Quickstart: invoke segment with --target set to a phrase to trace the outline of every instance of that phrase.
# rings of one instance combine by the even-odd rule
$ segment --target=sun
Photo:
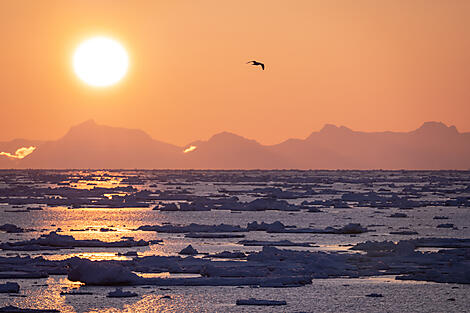
[[[73,67],[76,74],[80,79],[89,85],[97,87],[104,87],[113,85],[122,79],[127,72],[129,64],[129,57],[124,47],[117,41],[107,37],[100,36],[91,38],[81,43],[77,48],[73,56]]]

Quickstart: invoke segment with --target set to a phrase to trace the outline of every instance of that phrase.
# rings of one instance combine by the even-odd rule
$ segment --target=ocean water
[[[470,238],[470,172],[460,171],[171,171],[25,171],[0,171],[0,225],[9,223],[30,231],[19,233],[0,232],[0,243],[29,240],[54,231],[62,235],[72,235],[76,240],[96,239],[106,242],[117,241],[124,237],[132,237],[136,240],[162,240],[161,243],[140,247],[118,248],[88,247],[54,250],[24,251],[0,250],[0,257],[29,256],[48,260],[61,260],[76,257],[98,260],[132,260],[132,256],[122,255],[131,250],[141,256],[157,255],[172,256],[190,244],[203,254],[197,257],[224,251],[260,252],[262,246],[243,246],[238,238],[187,238],[184,233],[166,233],[136,230],[143,225],[231,224],[245,226],[253,221],[271,223],[276,221],[299,228],[324,229],[328,227],[339,228],[350,223],[359,223],[370,231],[357,234],[243,232],[245,240],[308,242],[311,247],[278,247],[284,249],[352,253],[349,249],[354,244],[367,241],[399,240],[430,237],[447,238]],[[466,312],[470,306],[470,285],[462,284],[395,280],[394,276],[378,276],[353,278],[341,277],[314,279],[310,285],[288,288],[261,288],[254,286],[190,287],[127,286],[122,289],[138,293],[134,298],[107,298],[106,294],[116,288],[109,286],[87,286],[68,280],[66,275],[51,275],[40,279],[0,279],[0,283],[15,281],[21,286],[19,294],[0,293],[0,306],[13,305],[24,308],[53,308],[65,312],[406,312]],[[222,199],[236,196],[239,202],[248,202],[258,199],[274,199],[294,205],[296,210],[275,210],[249,211],[214,208],[207,211],[165,211],[152,209],[170,203],[188,203],[197,199]],[[277,307],[235,306],[235,300],[251,298],[285,300],[288,305]],[[388,204],[378,201],[356,201],[348,195],[366,194],[390,200]],[[60,295],[61,291],[77,289],[90,295]],[[413,235],[391,234],[400,231],[414,231]],[[381,298],[365,297],[369,293],[381,293]],[[174,273],[162,273],[160,277],[179,277]],[[404,213],[406,217],[390,217],[395,213]],[[452,227],[437,227],[441,224],[453,224]],[[315,208],[322,212],[308,212]]]

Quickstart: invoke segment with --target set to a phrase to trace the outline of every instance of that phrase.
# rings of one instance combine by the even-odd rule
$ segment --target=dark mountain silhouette
[[[13,153],[21,146],[37,145],[36,151],[20,160],[0,155],[0,168],[157,168],[232,169],[284,169],[288,168],[309,169],[470,169],[470,133],[460,133],[455,127],[436,122],[426,122],[418,129],[408,132],[357,132],[343,126],[325,125],[319,132],[314,132],[305,139],[291,139],[276,145],[267,146],[234,134],[226,132],[215,135],[206,141],[196,141],[184,147],[180,147],[154,140],[142,130],[128,129],[98,125],[91,120],[70,129],[66,135],[58,140],[45,142],[22,140],[0,143],[1,151]],[[191,146],[195,146],[188,153],[182,152]]]
[[[2,169],[15,168],[19,166],[17,160],[13,160],[9,158],[4,156],[0,156],[0,169]]]
[[[262,145],[254,140],[250,140],[232,133],[224,132],[212,136],[208,141],[196,141],[187,146],[193,146],[198,147],[193,151],[185,154],[184,168],[203,168],[226,169],[257,169],[282,168],[289,167],[289,163],[285,162],[282,157],[268,147]]]
[[[92,119],[81,124],[71,128],[65,136],[56,141],[51,141],[41,144],[32,154],[21,160],[21,167],[26,168],[143,168],[166,168],[179,166],[178,158],[181,154],[179,147],[154,140],[144,132],[140,130],[104,126],[96,124]]]
[[[272,147],[273,151],[283,156],[291,158],[297,168],[356,169],[369,169],[373,168],[392,169],[470,169],[470,133],[459,133],[454,126],[447,127],[445,124],[436,122],[426,122],[419,129],[409,132],[357,132],[345,127],[337,127],[333,125],[326,125],[321,131],[313,133],[304,140],[288,140]],[[294,157],[298,154],[302,157]]]

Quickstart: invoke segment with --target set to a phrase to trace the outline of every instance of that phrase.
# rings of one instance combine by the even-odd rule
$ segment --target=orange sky
[[[143,129],[156,139],[182,145],[197,139],[205,139],[220,131],[230,131],[269,144],[279,142],[289,137],[304,137],[328,123],[344,125],[356,130],[409,130],[419,127],[424,121],[435,120],[457,126],[460,131],[470,131],[470,0],[409,0],[239,1],[85,1],[50,1],[0,1],[0,141],[21,137],[31,139],[56,139],[62,136],[70,126],[91,118],[101,124]],[[95,35],[108,35],[121,42],[130,53],[130,71],[124,80],[112,87],[102,89],[92,88],[77,79],[72,68],[71,60],[74,49],[82,40]],[[253,59],[264,61],[267,67],[265,72],[244,63]]]

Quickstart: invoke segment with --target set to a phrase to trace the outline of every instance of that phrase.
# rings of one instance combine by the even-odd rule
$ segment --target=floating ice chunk
[[[135,251],[127,251],[129,252],[122,253],[118,253],[118,255],[127,256],[138,256],[138,253]]]
[[[438,220],[446,220],[450,218],[446,216],[445,216],[434,216],[433,219]]]
[[[350,223],[337,230],[337,233],[348,234],[356,234],[365,232],[369,231],[364,226],[363,228],[361,224],[357,223]]]
[[[153,209],[153,210],[168,211],[177,211],[179,210],[178,206],[174,203],[164,203],[162,204],[156,205]]]
[[[190,245],[188,245],[188,246],[180,251],[179,254],[186,255],[194,255],[198,254],[198,251],[195,249]]]
[[[335,201],[333,204],[333,206],[334,208],[347,209],[351,208],[348,204],[342,201]]]
[[[277,221],[270,224],[262,222],[260,225],[256,222],[248,223],[247,231],[265,231],[271,233],[309,233],[332,234],[358,234],[369,231],[358,223],[350,223],[340,228],[328,227],[324,229],[298,228],[294,226],[286,226],[280,222]]]
[[[210,206],[209,208],[208,203],[204,203],[199,201],[193,201],[192,203],[182,202],[179,205],[180,212],[181,211],[210,211]]]
[[[310,247],[313,245],[310,243],[306,243],[292,242],[288,240],[272,241],[268,241],[248,240],[242,240],[237,243],[244,245],[245,246],[295,246],[306,247]]]
[[[136,230],[149,231],[155,231],[165,233],[191,233],[222,232],[226,233],[235,232],[241,232],[246,230],[239,226],[223,224],[215,225],[207,225],[192,223],[186,226],[164,225],[147,225],[141,226]]]
[[[359,250],[366,251],[368,256],[375,257],[387,256],[392,255],[408,255],[413,253],[416,246],[413,241],[400,241],[399,243],[395,243],[391,241],[385,241],[381,242],[373,241],[368,241],[357,244],[349,249],[354,250]]]
[[[108,293],[107,297],[116,298],[122,298],[133,297],[137,297],[138,295],[139,294],[128,291],[124,291],[120,288],[117,288],[113,291]]]
[[[131,270],[116,263],[91,261],[86,259],[73,258],[68,260],[69,264],[68,279],[72,281],[79,281],[88,285],[114,285],[135,284],[143,279],[131,271]]]
[[[18,293],[20,288],[19,284],[18,284],[15,282],[7,282],[4,284],[0,284],[0,293]]]
[[[91,292],[75,291],[71,290],[73,291],[64,291],[60,292],[60,295],[93,295],[93,293]]]
[[[48,274],[42,271],[34,271],[34,268],[32,272],[28,271],[24,271],[24,268],[18,268],[20,269],[16,270],[13,268],[12,270],[5,272],[0,272],[0,279],[16,279],[37,278],[47,278]]]
[[[279,275],[303,275],[311,275],[311,277],[322,278],[350,275],[349,269],[346,263],[349,256],[332,253],[288,250],[274,248],[276,247],[263,246],[262,251],[253,253],[252,253],[246,258],[250,262],[258,262],[261,264],[276,264],[276,267],[270,271],[272,275],[273,271]],[[292,268],[291,268],[294,264],[296,265]]]
[[[141,284],[160,286],[249,286],[272,287],[294,287],[311,284],[312,280],[309,276],[287,276],[265,277],[255,277],[251,276],[241,277],[223,277],[219,276],[217,277],[208,277],[186,278],[149,278],[144,280]],[[240,264],[244,262],[236,262]]]
[[[449,248],[470,248],[470,239],[454,238],[419,238],[412,241],[416,244],[417,247],[428,247]]]
[[[267,223],[263,222],[259,224],[257,221],[255,221],[251,223],[248,223],[247,227],[247,231],[257,231],[278,232],[282,232],[286,227],[284,224],[279,221],[276,221],[272,223]]]
[[[314,207],[309,207],[308,210],[308,212],[313,213],[323,213],[323,211],[318,208]]]
[[[430,281],[442,283],[451,283],[470,284],[470,270],[468,266],[468,260],[458,260],[460,256],[468,252],[463,249],[456,249],[457,251],[448,250],[451,254],[451,258],[449,258],[445,264],[440,264],[439,260],[435,260],[433,263],[432,260],[424,260],[426,261],[422,269],[413,271],[413,270],[395,278],[398,280],[407,280]],[[432,264],[432,266],[428,265]]]
[[[149,231],[155,231],[165,233],[189,233],[186,237],[199,238],[235,238],[240,236],[230,236],[222,235],[218,237],[199,235],[201,233],[221,233],[240,232],[261,231],[265,231],[269,233],[314,233],[345,234],[358,234],[369,231],[369,230],[358,223],[350,223],[340,228],[328,227],[324,229],[298,228],[294,226],[286,226],[279,221],[269,223],[253,221],[255,222],[248,223],[246,228],[236,225],[218,224],[220,225],[206,225],[193,223],[185,226],[165,225],[147,225],[141,226],[136,230]]]
[[[27,207],[26,209],[29,211],[40,211],[44,209],[41,207]]]
[[[68,248],[81,247],[125,247],[148,246],[149,242],[142,240],[136,241],[132,239],[110,242],[103,242],[97,239],[87,240],[76,240],[73,236],[65,235],[61,235],[53,231],[46,235],[42,235],[36,239],[32,239],[27,241],[11,242],[0,244],[0,248],[6,250],[32,251],[39,250],[52,250]]]
[[[368,231],[368,229],[364,227],[359,223],[350,223],[338,229],[337,228],[329,227],[325,228],[325,231],[337,234],[358,234],[363,233]]]
[[[104,227],[103,227],[98,230],[101,232],[105,232],[116,231],[115,229]]]
[[[416,235],[419,233],[415,231],[393,231],[391,232],[390,233],[390,234],[401,235]]]
[[[252,298],[248,298],[250,299],[241,299],[236,301],[236,305],[246,305],[265,306],[275,306],[286,305],[287,303],[286,301],[268,300],[258,299]]]
[[[0,226],[0,231],[4,231],[7,233],[22,233],[31,230],[26,230],[13,224],[4,224]]]
[[[185,235],[185,237],[192,238],[196,238],[215,239],[219,239],[238,238],[243,238],[246,236],[242,234],[229,234],[211,233],[189,233]]]
[[[408,217],[407,214],[401,213],[394,213],[392,214],[388,217],[395,218],[404,218]]]
[[[234,259],[246,258],[246,254],[242,252],[234,252],[224,251],[219,253],[208,255],[207,257],[217,258]]]
[[[279,200],[267,198],[266,199],[262,198],[264,199],[256,199],[250,202],[246,205],[246,210],[253,211],[275,210],[284,211],[298,211],[300,208],[294,205],[288,203],[287,201],[283,200]]]
[[[2,307],[0,309],[0,313],[6,312],[11,313],[60,313],[60,311],[59,310],[51,309],[33,309],[25,308],[25,309],[9,305],[10,306]]]
[[[445,224],[441,224],[437,225],[437,228],[454,228],[454,224],[450,223],[443,223]]]

